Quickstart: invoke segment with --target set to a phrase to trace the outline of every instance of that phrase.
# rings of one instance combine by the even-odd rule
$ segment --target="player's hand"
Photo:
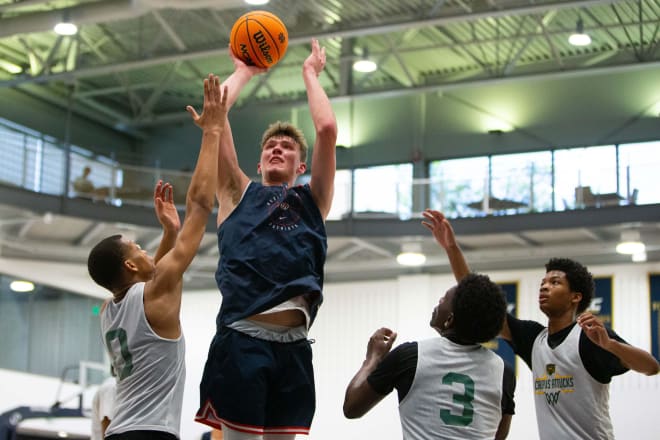
[[[371,337],[368,343],[367,350],[367,359],[378,362],[390,351],[393,344],[396,339],[397,335],[394,331],[384,327],[377,330]]]
[[[204,81],[204,101],[202,114],[200,116],[192,106],[187,106],[186,110],[190,113],[194,123],[204,130],[223,130],[228,110],[227,100],[228,98],[228,90],[227,86],[221,87],[219,77],[210,73]]]
[[[577,323],[590,340],[602,348],[607,349],[607,345],[611,340],[602,321],[589,312],[581,313],[577,318]]]
[[[426,209],[422,214],[427,221],[422,221],[423,226],[424,226],[431,231],[435,239],[444,249],[448,249],[449,247],[456,246],[456,241],[454,231],[449,222],[442,213],[436,210]]]
[[[237,71],[242,70],[248,73],[250,77],[267,72],[269,68],[264,68],[252,65],[246,64],[244,60],[238,57],[233,51],[231,47],[229,47],[229,55],[234,65],[234,70]]]
[[[312,39],[311,44],[312,49],[310,54],[303,64],[303,71],[313,71],[317,78],[323,69],[326,63],[326,54],[325,47],[321,48],[317,39]]]
[[[174,232],[179,232],[181,225],[179,214],[173,201],[173,187],[169,182],[164,184],[162,180],[159,180],[154,189],[154,205],[157,217],[164,230]]]

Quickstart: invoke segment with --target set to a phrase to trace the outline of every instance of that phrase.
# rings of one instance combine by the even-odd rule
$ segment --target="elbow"
[[[210,196],[199,191],[195,191],[192,186],[187,195],[186,202],[186,212],[190,212],[193,210],[197,210],[203,213],[211,214],[213,210],[215,202],[215,194],[210,194]]]
[[[343,410],[344,416],[348,419],[355,419],[359,418],[363,415],[350,405],[346,402],[345,402],[343,406]]]
[[[330,144],[335,145],[338,134],[338,130],[335,118],[333,117],[328,120],[320,123],[317,128],[317,137],[326,140]]]
[[[656,362],[655,361],[655,365],[645,373],[648,376],[652,376],[657,375],[660,371],[660,363]]]

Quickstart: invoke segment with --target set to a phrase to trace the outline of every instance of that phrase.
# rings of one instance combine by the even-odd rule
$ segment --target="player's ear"
[[[259,162],[257,165],[257,173],[260,174],[261,174],[261,165]]]
[[[582,293],[580,292],[572,292],[573,297],[571,299],[571,303],[578,305],[582,300]]]
[[[300,175],[304,174],[306,170],[306,163],[303,163],[301,162],[298,168],[297,173]]]
[[[125,269],[126,269],[131,272],[133,272],[137,271],[137,267],[134,263],[134,262],[129,259],[125,259],[123,263]]]

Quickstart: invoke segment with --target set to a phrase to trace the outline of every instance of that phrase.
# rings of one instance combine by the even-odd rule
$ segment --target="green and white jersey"
[[[168,339],[160,337],[153,331],[146,318],[143,301],[144,283],[136,283],[130,289],[119,303],[109,302],[101,315],[101,326],[104,340],[117,376],[117,384],[115,414],[106,432],[106,436],[135,430],[164,431],[179,437],[180,424],[185,377],[185,341],[183,335],[176,339]]]
[[[451,439],[490,440],[494,438],[502,416],[502,405],[504,361],[493,352],[479,345],[463,345],[457,344],[444,337],[437,337],[418,342],[418,356],[416,372],[410,390],[399,406],[403,435],[404,440]]]
[[[548,344],[548,330],[544,329],[537,335],[532,348],[532,369],[534,381],[535,404],[540,440],[572,439],[591,440],[614,439],[613,430],[609,414],[609,384],[600,383],[591,376],[585,368],[579,354],[579,345],[581,328],[576,324],[564,341],[553,349]]]

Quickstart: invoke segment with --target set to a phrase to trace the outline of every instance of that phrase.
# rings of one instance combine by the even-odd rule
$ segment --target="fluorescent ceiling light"
[[[364,73],[369,73],[373,72],[377,69],[377,65],[374,61],[366,59],[360,59],[353,64],[353,69],[356,71]]]
[[[34,290],[34,285],[32,282],[26,281],[18,280],[10,283],[10,289],[15,292],[30,292]]]
[[[514,126],[510,123],[492,116],[486,116],[483,120],[483,124],[487,133],[495,134],[507,132],[510,132],[514,130]]]
[[[359,72],[366,73],[371,73],[377,69],[377,65],[374,61],[369,58],[368,50],[367,46],[362,49],[362,57],[354,62],[353,67],[354,70]]]
[[[616,249],[617,253],[622,254],[629,255],[640,254],[645,251],[645,247],[644,243],[640,241],[640,236],[638,231],[624,231],[621,235],[621,241],[617,244]]]
[[[57,23],[54,27],[54,31],[58,34],[67,36],[71,35],[75,35],[78,31],[77,27],[74,23],[68,22],[59,22],[61,23]]]
[[[244,0],[246,4],[253,5],[263,5],[269,3],[269,0]]]
[[[426,256],[422,252],[421,243],[404,243],[402,247],[401,253],[398,254],[396,259],[399,264],[405,266],[420,266],[424,264],[426,260]]]
[[[590,44],[592,40],[589,35],[584,32],[584,27],[582,19],[579,17],[576,26],[576,32],[570,35],[568,40],[571,45],[576,46],[586,46]]]

